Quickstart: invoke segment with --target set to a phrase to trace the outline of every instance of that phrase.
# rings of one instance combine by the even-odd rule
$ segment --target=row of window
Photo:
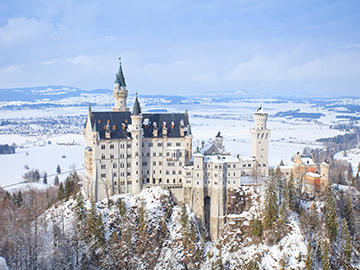
[[[106,148],[106,144],[102,144],[101,147],[102,150],[105,150]],[[158,147],[162,147],[164,143],[160,142],[158,143],[157,144]],[[167,142],[167,147],[172,147],[172,142]],[[180,142],[176,142],[175,144],[178,148],[179,146],[180,148],[181,144]],[[123,149],[125,148],[125,144],[120,144],[120,148]],[[153,143],[151,142],[152,143],[148,143],[148,147],[153,147]],[[114,144],[110,144],[110,149],[114,149]],[[127,148],[131,148],[131,144],[127,144]],[[142,147],[146,146],[145,145],[145,143],[142,143]]]

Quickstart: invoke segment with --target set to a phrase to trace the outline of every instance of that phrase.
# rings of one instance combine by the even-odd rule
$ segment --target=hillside
[[[253,187],[246,187],[230,190],[228,194],[228,223],[221,239],[210,243],[206,229],[200,228],[193,212],[184,205],[174,205],[168,191],[157,187],[144,190],[138,195],[128,194],[111,196],[109,205],[106,199],[95,204],[88,199],[83,199],[83,193],[78,193],[68,200],[57,202],[43,213],[33,214],[38,217],[33,220],[25,233],[21,231],[21,227],[8,226],[11,221],[9,200],[2,198],[1,219],[4,223],[1,243],[9,243],[0,247],[0,255],[5,258],[10,269],[21,267],[29,269],[49,269],[58,267],[72,269],[233,269],[284,269],[290,267],[294,269],[305,269],[307,262],[308,246],[310,239],[313,247],[312,256],[312,265],[321,269],[322,263],[317,254],[321,251],[318,247],[326,237],[326,226],[324,222],[324,215],[319,203],[316,212],[317,218],[314,226],[321,230],[313,230],[309,218],[313,214],[309,203],[300,202],[300,215],[289,206],[285,212],[280,208],[279,216],[271,222],[271,229],[266,229],[266,202],[268,185],[261,193]],[[331,258],[331,263],[336,264],[338,248],[334,245]],[[43,198],[55,197],[49,194],[55,191],[50,189]],[[30,195],[24,192],[22,201],[26,202]],[[39,212],[44,201],[37,200]],[[335,193],[337,201],[341,202],[339,193]],[[353,253],[354,264],[356,261],[356,249]],[[19,208],[18,213],[19,220],[23,219]],[[340,225],[338,229],[341,236]]]

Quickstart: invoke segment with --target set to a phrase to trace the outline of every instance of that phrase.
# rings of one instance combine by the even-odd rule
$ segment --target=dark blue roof
[[[125,78],[122,70],[121,59],[118,60],[120,60],[120,64],[118,73],[116,74],[116,78],[114,83],[119,83],[120,85],[121,86],[126,87]]]
[[[109,123],[110,129],[110,135],[111,139],[122,139],[126,138],[131,137],[131,133],[127,131],[129,123],[131,124],[131,112],[116,112],[110,111],[108,112],[91,112],[90,117],[91,127],[95,128],[99,133],[101,139],[106,139],[105,133],[107,124]],[[145,139],[146,138],[153,138],[154,122],[158,130],[158,137],[161,138],[163,137],[162,130],[163,122],[166,122],[167,134],[168,138],[183,137],[180,134],[180,123],[182,119],[185,127],[188,126],[189,128],[189,123],[185,113],[175,113],[163,114],[157,113],[153,114],[149,113],[145,113],[143,116],[143,124],[142,126]],[[172,121],[175,124],[172,127]],[[148,124],[146,126],[144,122]]]

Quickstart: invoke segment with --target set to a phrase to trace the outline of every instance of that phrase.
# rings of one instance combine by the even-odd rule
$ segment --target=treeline
[[[51,264],[47,264],[50,259],[47,258],[49,251],[49,245],[48,232],[53,226],[47,215],[45,215],[47,209],[59,202],[58,191],[57,187],[50,186],[45,190],[34,189],[22,190],[13,193],[3,192],[0,196],[0,256],[5,258],[10,269],[60,269],[58,268],[52,268]],[[77,192],[79,177],[75,170],[68,177],[66,181],[70,183],[69,196]]]
[[[299,253],[297,257],[298,261],[304,261],[306,269],[354,269],[351,263],[356,263],[360,258],[360,237],[357,232],[360,230],[360,203],[358,199],[358,188],[352,187],[345,191],[335,190],[329,186],[323,196],[316,201],[311,202],[299,200],[300,191],[297,187],[291,174],[289,181],[282,178],[279,171],[274,173],[265,185],[265,193],[262,214],[262,219],[253,217],[250,223],[250,235],[257,243],[264,242],[269,245],[277,244],[288,232],[287,219],[291,211],[295,212],[299,214],[301,227],[307,243],[307,254]],[[260,257],[250,262],[247,269],[259,269]],[[286,269],[291,266],[285,256],[278,262],[282,269]]]
[[[10,145],[6,144],[0,144],[0,154],[14,154],[15,152],[15,144]]]

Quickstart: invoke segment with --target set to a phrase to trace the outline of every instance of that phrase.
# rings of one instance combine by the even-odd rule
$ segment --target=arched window
[[[182,157],[182,152],[180,150],[179,155],[179,157]]]
[[[179,175],[183,174],[182,173],[181,169],[179,172]]]
[[[110,159],[114,159],[114,155],[112,153],[110,156]]]
[[[262,133],[261,137],[261,141],[264,137],[264,133]]]
[[[166,155],[168,158],[170,156],[170,152],[167,152]]]
[[[180,183],[182,183],[182,179],[180,177],[179,182]]]
[[[176,181],[174,178],[173,181],[174,185]]]
[[[105,159],[105,154],[102,154],[101,159]]]
[[[113,163],[113,168],[117,168],[117,163]]]
[[[120,166],[122,168],[124,168],[124,163],[121,163]]]

